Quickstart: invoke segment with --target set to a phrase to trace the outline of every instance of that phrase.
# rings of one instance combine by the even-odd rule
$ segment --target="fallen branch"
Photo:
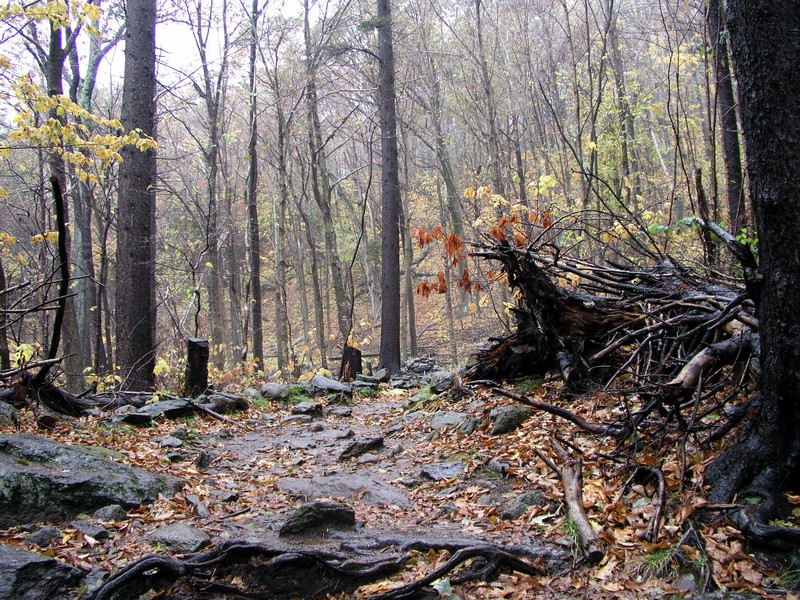
[[[582,493],[582,461],[580,457],[573,459],[553,435],[551,439],[552,446],[562,463],[557,472],[561,478],[564,489],[565,503],[567,507],[568,516],[575,525],[580,548],[588,564],[598,564],[605,555],[602,542],[591,526],[583,504]]]

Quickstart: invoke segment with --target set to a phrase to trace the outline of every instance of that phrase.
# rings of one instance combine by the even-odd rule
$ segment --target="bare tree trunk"
[[[378,0],[377,6],[378,20],[379,96],[379,113],[381,133],[382,189],[382,261],[381,294],[382,303],[381,320],[380,365],[394,373],[400,372],[400,287],[399,234],[400,188],[398,162],[394,60],[392,36],[391,0]]]
[[[155,244],[155,172],[154,149],[145,152],[129,147],[122,150],[123,162],[120,168],[120,179],[117,215],[117,248],[115,312],[117,328],[117,356],[122,372],[122,388],[134,390],[150,389],[154,385],[153,370],[155,359],[155,266],[152,261]],[[127,132],[138,128],[146,135],[153,135],[155,126],[155,32],[156,0],[128,0],[124,79],[121,122]]]

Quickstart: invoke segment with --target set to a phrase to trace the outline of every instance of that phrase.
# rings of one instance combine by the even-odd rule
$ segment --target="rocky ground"
[[[672,489],[662,532],[654,544],[640,540],[652,514],[652,491],[642,484],[625,485],[630,472],[621,461],[601,461],[599,456],[614,454],[613,441],[577,435],[553,417],[524,408],[497,394],[458,386],[436,395],[428,385],[404,389],[383,384],[354,393],[311,397],[270,385],[262,389],[271,400],[249,390],[251,408],[220,420],[203,413],[171,419],[157,418],[146,428],[92,416],[60,423],[51,431],[41,431],[31,410],[21,411],[16,425],[3,426],[4,433],[35,433],[72,445],[107,447],[123,462],[154,472],[178,476],[187,482],[179,493],[163,495],[150,505],[63,520],[10,526],[0,532],[2,544],[53,557],[89,575],[82,581],[83,592],[102,584],[107,575],[148,554],[159,553],[180,557],[232,540],[255,542],[278,548],[300,547],[359,553],[366,548],[400,548],[409,540],[443,540],[482,541],[521,549],[543,569],[542,577],[506,572],[492,583],[474,582],[450,588],[447,579],[436,583],[442,596],[454,598],[586,597],[631,598],[699,593],[715,586],[767,593],[765,583],[779,582],[779,574],[766,574],[755,557],[744,552],[735,532],[720,522],[695,533],[703,539],[702,551],[687,537],[682,524],[702,497],[690,479],[678,486],[676,456],[657,457]],[[536,453],[554,430],[586,454],[583,493],[588,512],[606,545],[606,555],[598,566],[583,565],[573,530],[564,515],[561,482]],[[354,509],[355,523],[334,519],[291,534],[285,526],[300,506],[319,499],[334,499]],[[360,587],[355,597],[368,597],[419,577],[444,562],[449,551],[417,552],[398,576]],[[523,393],[556,398],[559,385],[525,382]],[[599,396],[584,400],[598,417],[615,411],[613,399]],[[697,455],[693,468],[701,474],[703,457]]]

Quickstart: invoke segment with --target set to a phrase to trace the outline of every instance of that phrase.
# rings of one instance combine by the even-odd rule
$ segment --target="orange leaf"
[[[438,279],[438,294],[442,294],[446,293],[448,288],[447,284],[445,280],[445,276],[443,272],[439,271],[437,275]]]

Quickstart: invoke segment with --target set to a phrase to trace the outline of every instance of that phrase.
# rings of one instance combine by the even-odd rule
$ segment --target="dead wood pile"
[[[558,248],[550,243],[538,248],[518,248],[504,240],[478,247],[472,255],[499,262],[517,301],[512,310],[516,329],[504,338],[494,339],[472,359],[463,374],[473,380],[509,379],[559,373],[568,389],[578,392],[622,380],[659,391],[659,395],[679,399],[693,392],[702,380],[708,381],[715,366],[734,364],[746,365],[750,373],[758,372],[758,324],[754,314],[755,307],[744,286],[710,281],[708,277],[666,258],[648,269],[618,264],[597,265],[585,260],[561,257]]]

